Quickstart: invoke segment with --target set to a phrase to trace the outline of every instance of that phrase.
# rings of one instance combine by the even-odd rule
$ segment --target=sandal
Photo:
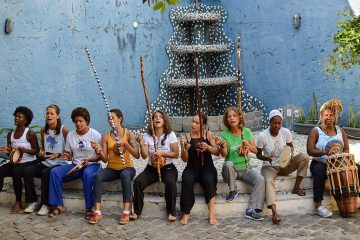
[[[306,194],[306,192],[300,188],[297,189],[292,191],[292,194],[297,194],[299,196],[305,196]]]
[[[92,224],[96,224],[100,222],[101,219],[102,221],[102,215],[100,215],[97,213],[93,213],[89,218],[89,223]]]
[[[94,213],[92,209],[86,209],[85,215],[85,219],[88,220],[90,220],[92,217]]]
[[[57,217],[57,216],[62,214],[66,212],[66,209],[64,209],[66,208],[62,209],[58,207],[56,207],[56,208],[49,212],[48,216],[49,218],[53,218]]]
[[[277,214],[276,214],[272,216],[272,220],[273,224],[279,224],[281,220],[280,216]]]

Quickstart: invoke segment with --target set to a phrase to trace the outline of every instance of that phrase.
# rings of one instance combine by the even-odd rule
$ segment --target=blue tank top
[[[329,150],[331,147],[331,146],[335,144],[340,146],[341,151],[341,153],[344,146],[344,144],[342,134],[340,127],[337,126],[335,127],[337,135],[333,136],[329,136],[322,131],[320,127],[316,127],[317,130],[319,134],[318,142],[316,144],[316,149],[323,151]],[[320,161],[318,162],[326,163],[326,158],[330,157],[328,155],[324,155],[320,157],[313,157],[313,160]]]

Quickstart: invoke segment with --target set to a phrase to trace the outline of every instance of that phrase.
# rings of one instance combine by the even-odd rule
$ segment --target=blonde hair
[[[337,124],[339,117],[340,119],[341,114],[343,111],[343,107],[341,101],[335,98],[333,98],[324,103],[320,108],[320,123],[321,121],[321,117],[322,113],[326,110],[329,110],[333,112],[335,116],[335,125]]]

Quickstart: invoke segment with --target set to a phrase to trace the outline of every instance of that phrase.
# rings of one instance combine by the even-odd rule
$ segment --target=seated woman
[[[181,221],[181,224],[185,225],[189,223],[190,212],[195,202],[194,187],[196,181],[200,183],[204,191],[205,200],[208,206],[209,214],[209,224],[216,224],[215,209],[217,178],[217,172],[212,159],[212,154],[219,155],[219,149],[215,142],[215,136],[209,131],[204,131],[207,123],[207,116],[203,113],[200,114],[203,136],[200,135],[200,124],[199,115],[195,115],[192,119],[192,127],[191,132],[186,134],[181,140],[181,157],[184,162],[188,163],[182,174],[182,183],[180,199],[180,207],[183,214]]]
[[[93,212],[91,209],[94,205],[93,192],[94,175],[99,169],[101,165],[97,162],[100,158],[92,147],[90,142],[100,143],[101,139],[101,134],[97,131],[89,127],[90,119],[90,115],[87,109],[82,107],[76,107],[71,114],[71,118],[75,125],[76,130],[68,133],[66,140],[65,150],[62,154],[62,159],[67,160],[71,160],[72,164],[65,165],[56,167],[52,169],[50,174],[49,197],[49,205],[54,206],[48,217],[54,217],[66,211],[64,206],[62,194],[64,182],[68,182],[81,177],[83,184],[83,190],[86,208],[85,217],[88,221]],[[80,163],[84,166],[83,168],[71,175],[66,175],[70,170]]]
[[[68,129],[61,123],[60,114],[60,109],[56,104],[51,104],[46,109],[46,118],[45,127],[41,129],[41,140],[42,148],[39,153],[39,157],[45,160],[34,165],[26,167],[24,171],[24,182],[26,195],[30,198],[26,199],[26,200],[29,205],[24,211],[26,213],[31,213],[40,208],[37,214],[43,216],[47,215],[49,211],[48,203],[49,187],[49,178],[51,169],[56,166],[68,164],[67,162],[59,158],[64,150],[66,137],[68,133]],[[37,197],[34,182],[34,177],[41,178],[41,198],[40,205],[37,201]]]
[[[141,214],[143,209],[144,189],[153,183],[159,181],[159,177],[157,167],[153,167],[159,162],[166,164],[160,169],[162,181],[165,183],[165,195],[167,218],[170,221],[176,221],[176,183],[178,175],[178,171],[173,163],[174,159],[178,158],[179,154],[178,142],[175,134],[172,130],[169,119],[164,112],[158,110],[153,113],[152,117],[154,131],[153,133],[150,125],[148,131],[144,136],[144,139],[140,141],[140,152],[143,159],[148,159],[148,163],[144,171],[137,176],[134,181],[134,197],[133,201],[134,207],[134,213],[130,215],[130,220],[136,220]],[[153,135],[155,135],[155,141],[158,151],[155,152]]]
[[[15,205],[12,209],[10,213],[20,213],[22,210],[22,205],[21,201],[22,193],[22,179],[25,168],[32,165],[37,163],[36,153],[37,155],[39,148],[36,134],[28,128],[33,118],[33,113],[29,108],[22,106],[16,108],[13,114],[16,128],[7,134],[7,147],[1,147],[1,152],[5,154],[10,155],[13,150],[19,149],[21,157],[19,162],[17,163],[10,162],[5,164],[0,167],[0,191],[2,191],[5,177],[13,177],[13,186],[16,198]],[[25,195],[27,201],[29,199],[29,195]]]
[[[127,129],[122,127],[123,117],[122,112],[118,109],[110,110],[113,122],[118,136],[119,144],[122,149],[125,165],[123,165],[117,146],[115,138],[115,134],[113,130],[102,136],[101,147],[100,144],[94,143],[93,147],[100,156],[103,161],[107,164],[107,168],[101,169],[95,174],[94,191],[94,195],[95,209],[94,213],[90,218],[89,223],[94,224],[98,223],[102,218],[101,212],[102,182],[108,182],[119,178],[121,181],[123,197],[123,212],[120,216],[119,224],[123,225],[128,223],[132,200],[132,181],[135,176],[136,171],[130,158],[132,154],[137,160],[140,156],[137,144],[135,139],[135,135]]]
[[[257,147],[257,158],[263,161],[263,165],[261,169],[261,173],[264,177],[265,181],[265,195],[267,208],[272,210],[272,220],[274,224],[278,224],[282,221],[276,207],[276,193],[275,180],[278,175],[286,176],[295,171],[297,176],[293,188],[292,193],[301,196],[305,196],[305,191],[302,190],[300,186],[303,178],[307,176],[308,163],[310,157],[305,153],[300,153],[290,158],[288,165],[285,167],[280,167],[280,156],[283,149],[287,146],[293,149],[292,137],[290,131],[282,126],[282,114],[279,110],[275,109],[269,113],[269,127],[263,131],[258,135],[256,143]]]
[[[225,162],[223,166],[222,173],[224,180],[228,182],[230,191],[225,200],[230,202],[234,200],[234,198],[238,196],[237,189],[236,180],[240,180],[252,186],[253,188],[249,205],[246,211],[245,217],[257,221],[261,221],[264,219],[257,214],[262,211],[264,205],[265,189],[265,184],[263,176],[257,171],[251,168],[250,159],[248,155],[249,151],[257,154],[257,149],[255,143],[255,139],[250,129],[243,126],[245,123],[243,114],[237,107],[230,107],[225,110],[223,117],[223,122],[227,129],[220,134],[220,136],[224,141],[219,143],[220,147],[220,152],[223,157],[225,157]]]
[[[315,203],[314,213],[321,217],[326,218],[331,216],[332,212],[320,204],[323,199],[323,194],[325,187],[325,181],[327,177],[326,172],[327,168],[326,159],[329,155],[342,152],[349,153],[349,146],[348,139],[343,129],[336,125],[342,110],[342,105],[340,101],[336,99],[331,99],[322,105],[320,109],[320,125],[313,128],[308,136],[307,143],[307,153],[314,158],[313,159],[310,166],[310,170],[313,177],[314,204]]]

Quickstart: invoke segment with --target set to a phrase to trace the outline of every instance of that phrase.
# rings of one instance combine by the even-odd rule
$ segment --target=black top
[[[196,170],[201,170],[205,168],[215,167],[214,166],[214,165],[211,153],[209,151],[205,151],[201,152],[196,151],[195,146],[200,140],[200,138],[191,138],[190,143],[191,145],[188,151],[189,157],[187,163],[187,167],[189,167]],[[206,132],[205,136],[206,138],[202,141],[210,145],[210,144],[207,138],[207,133],[209,132]],[[203,155],[202,157],[203,161],[203,165],[201,159],[201,155]],[[191,137],[191,132],[190,135]]]

